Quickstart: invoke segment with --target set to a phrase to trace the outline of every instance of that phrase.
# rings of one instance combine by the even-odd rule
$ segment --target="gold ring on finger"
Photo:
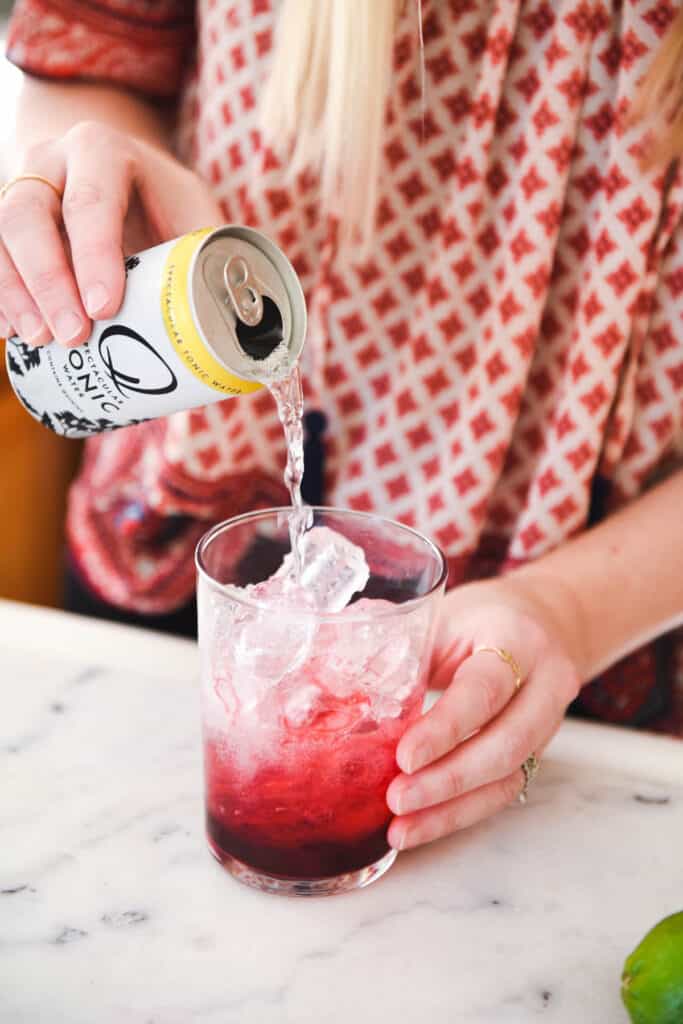
[[[22,181],[31,180],[40,182],[50,187],[61,201],[63,193],[61,189],[50,180],[40,175],[28,173],[19,175],[11,179],[0,188],[0,201],[4,198],[12,187]]]
[[[505,649],[493,646],[481,645],[474,649],[473,654],[484,653],[491,653],[495,655],[505,663],[512,670],[514,677],[514,693],[516,694],[520,689],[524,681],[524,678],[520,666],[514,657]]]

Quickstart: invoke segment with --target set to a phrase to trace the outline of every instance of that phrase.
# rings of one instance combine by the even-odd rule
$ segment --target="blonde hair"
[[[683,7],[681,7],[675,17],[645,76],[630,112],[629,122],[634,123],[641,120],[649,121],[652,128],[652,136],[642,163],[649,167],[666,163],[683,155]]]
[[[268,139],[281,152],[286,150],[292,175],[309,168],[320,175],[323,209],[340,217],[340,241],[368,241],[372,235],[379,185],[379,176],[396,25],[406,3],[414,4],[421,62],[423,58],[421,27],[421,0],[284,0],[278,27],[278,38],[270,77],[265,90],[262,109],[263,126]],[[683,11],[681,7],[652,63],[633,104],[629,121],[649,119],[654,129],[646,160],[648,165],[667,161],[683,154]],[[424,66],[422,62],[422,86],[424,100]]]
[[[295,174],[308,167],[320,174],[322,203],[326,211],[340,216],[340,236],[367,240],[372,233],[377,198],[387,100],[393,65],[393,48],[397,19],[406,0],[284,0],[272,70],[264,95],[262,117],[267,138],[280,149],[289,145],[290,171]]]

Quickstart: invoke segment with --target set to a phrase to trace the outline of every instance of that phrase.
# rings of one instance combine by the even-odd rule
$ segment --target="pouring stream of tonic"
[[[279,418],[283,428],[286,447],[286,465],[284,473],[284,480],[289,492],[292,508],[289,523],[290,543],[293,556],[296,576],[300,576],[303,556],[303,538],[309,523],[310,518],[302,500],[301,490],[304,468],[303,425],[303,411],[304,405],[303,388],[300,369],[297,364],[287,377],[268,385],[276,404]]]

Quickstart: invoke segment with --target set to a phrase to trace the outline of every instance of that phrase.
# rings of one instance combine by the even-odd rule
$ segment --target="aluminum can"
[[[252,228],[231,226],[196,231],[127,258],[124,302],[115,318],[95,323],[91,337],[80,346],[68,349],[54,343],[31,349],[17,337],[6,340],[7,375],[16,394],[30,414],[56,432],[76,439],[249,393],[287,376],[299,360],[306,334],[306,309],[302,288],[290,263],[274,243]]]

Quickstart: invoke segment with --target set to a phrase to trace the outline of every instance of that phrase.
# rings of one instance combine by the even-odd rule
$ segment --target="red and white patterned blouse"
[[[309,406],[326,411],[326,501],[384,513],[433,535],[449,558],[452,581],[489,573],[539,557],[587,525],[598,478],[609,509],[635,496],[683,452],[683,170],[643,172],[638,165],[643,131],[625,127],[629,101],[675,12],[670,0],[423,0],[426,89],[423,111],[415,4],[408,3],[397,31],[375,238],[371,256],[358,262],[336,250],[334,223],[320,215],[318,181],[310,174],[291,181],[259,132],[257,101],[270,66],[277,0],[98,0],[19,0],[10,25],[7,55],[22,68],[44,75],[108,80],[151,94],[180,96],[179,153],[210,183],[229,220],[259,226],[286,250],[301,277],[311,314],[304,375]],[[245,509],[284,501],[282,436],[270,395],[262,393],[92,440],[70,502],[68,529],[71,549],[88,583],[106,601],[147,613],[171,609],[188,599],[193,588],[192,548],[208,522]],[[584,692],[585,704],[617,720],[633,719],[649,703],[654,655],[646,650]]]

